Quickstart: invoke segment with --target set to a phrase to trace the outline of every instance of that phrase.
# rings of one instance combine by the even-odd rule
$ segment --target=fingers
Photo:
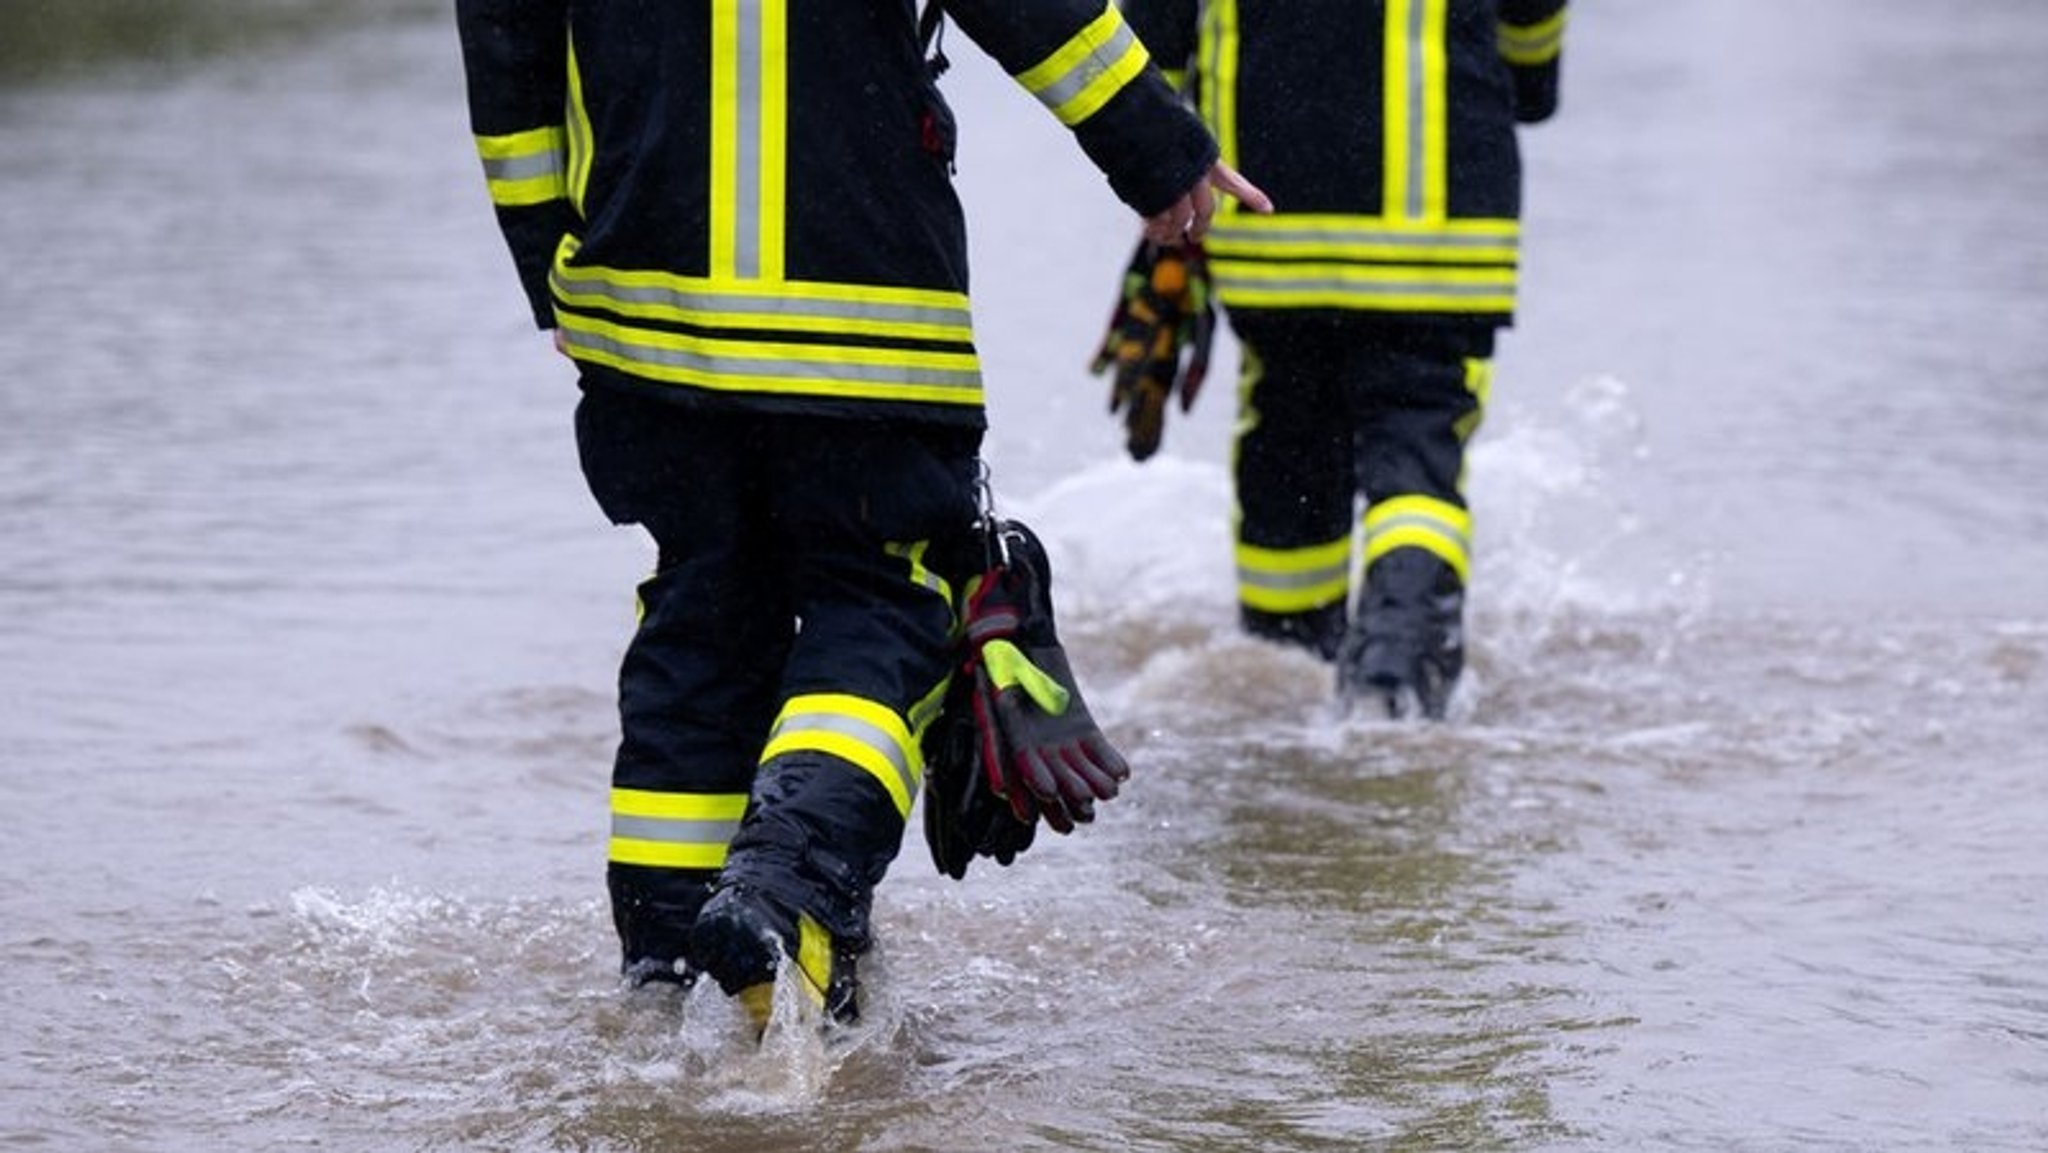
[[[1146,218],[1144,229],[1144,238],[1152,243],[1169,246],[1177,246],[1182,243],[1194,221],[1195,209],[1192,195],[1185,195],[1161,212]]]
[[[1187,238],[1192,241],[1201,241],[1207,234],[1216,209],[1216,199],[1210,188],[1210,180],[1204,180],[1196,184],[1189,197],[1193,210],[1193,218],[1187,231]]]
[[[1272,201],[1264,192],[1229,165],[1219,160],[1189,192],[1163,211],[1145,218],[1144,237],[1155,244],[1177,247],[1185,243],[1201,241],[1207,235],[1217,207],[1216,190],[1237,200],[1254,213],[1269,214],[1274,211]]]
[[[1209,173],[1208,182],[1221,191],[1231,196],[1256,213],[1269,214],[1275,210],[1272,201],[1264,192],[1229,165],[1218,160]]]

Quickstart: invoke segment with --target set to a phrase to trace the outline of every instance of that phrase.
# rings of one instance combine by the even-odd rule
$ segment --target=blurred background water
[[[1096,826],[957,884],[933,874],[914,832],[881,896],[871,1024],[835,1048],[795,1034],[754,1050],[721,999],[620,991],[601,883],[613,678],[647,548],[599,518],[574,468],[570,372],[528,327],[471,154],[450,13],[438,2],[0,0],[0,235],[13,259],[0,302],[0,1146],[28,1149],[1570,1149],[2036,1149],[2048,1147],[2047,821],[2048,305],[2048,16],[2035,1],[1607,0],[1574,11],[1561,119],[1529,133],[1527,294],[1471,469],[1479,536],[1470,680],[1450,726],[1417,727],[1333,717],[1322,668],[1236,637],[1228,561],[1229,366],[1147,466],[1126,463],[1087,360],[1135,229],[1058,127],[960,37],[951,54],[999,494],[1054,550],[1063,629],[1138,778]]]

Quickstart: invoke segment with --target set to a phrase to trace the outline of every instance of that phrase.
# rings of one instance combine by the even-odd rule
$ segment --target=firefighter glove
[[[1040,815],[1055,832],[1065,833],[1094,819],[1094,801],[1114,798],[1129,769],[1091,717],[1073,684],[1073,674],[1060,647],[1034,647],[1029,655],[1010,640],[997,639],[983,645],[976,675],[974,704],[982,741],[982,764],[990,789],[1008,800],[1019,822]]]
[[[1090,715],[1055,629],[1051,603],[1049,562],[1035,534],[1019,522],[1007,521],[995,526],[993,564],[971,590],[964,622],[969,651],[964,671],[973,678],[973,708],[980,740],[981,766],[990,792],[1007,800],[1017,820],[1029,822],[1040,816],[1058,833],[1094,819],[1093,802],[1113,798],[1130,769]]]
[[[937,871],[956,880],[963,880],[969,865],[976,856],[992,857],[1001,866],[1008,866],[1033,843],[1037,821],[1018,819],[1009,801],[992,792],[982,767],[980,736],[973,704],[975,683],[972,677],[956,673],[938,716],[925,734],[926,786],[923,815],[926,842]]]
[[[988,567],[968,584],[963,606],[960,662],[936,720],[925,733],[926,787],[924,818],[927,843],[938,871],[960,880],[974,857],[987,856],[1006,866],[1031,845],[1039,819],[1061,834],[1093,819],[1095,802],[1115,797],[1129,767],[1089,714],[1053,624],[1047,558],[1034,533],[1016,521],[999,521],[986,531]]]
[[[1123,415],[1127,436],[1127,450],[1137,462],[1149,458],[1160,446],[1168,397],[1177,394],[1181,411],[1190,410],[1207,374],[1216,321],[1206,256],[1200,244],[1167,247],[1141,240],[1131,259],[1103,342],[1089,367],[1096,376],[1113,370],[1109,411]]]

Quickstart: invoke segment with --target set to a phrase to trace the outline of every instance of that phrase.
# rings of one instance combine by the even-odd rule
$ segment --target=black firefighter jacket
[[[585,374],[686,400],[838,416],[891,416],[978,426],[984,421],[981,372],[971,333],[964,220],[950,181],[954,123],[935,86],[912,0],[456,0],[472,123],[494,206],[539,324],[559,330]],[[1161,211],[1192,187],[1217,157],[1213,138],[1177,97],[1110,0],[946,0],[952,20],[1070,129],[1121,198],[1143,215]]]
[[[1222,204],[1208,246],[1218,296],[1232,311],[1333,309],[1406,320],[1463,321],[1493,327],[1511,321],[1517,286],[1521,176],[1515,124],[1547,118],[1556,106],[1566,2],[1559,0],[1123,0],[1125,15],[1164,68],[1183,72],[1228,161],[1258,183],[1277,205],[1274,216],[1256,216]]]

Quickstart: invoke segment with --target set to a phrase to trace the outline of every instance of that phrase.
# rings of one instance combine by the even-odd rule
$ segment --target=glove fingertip
[[[1128,762],[1119,751],[1104,738],[1099,737],[1089,742],[1086,750],[1089,760],[1115,781],[1120,783],[1128,780],[1132,772]]]

